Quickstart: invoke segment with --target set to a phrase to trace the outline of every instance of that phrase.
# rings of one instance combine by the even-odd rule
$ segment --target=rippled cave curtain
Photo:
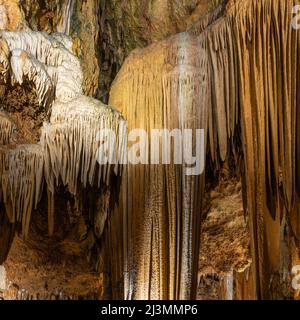
[[[126,175],[123,180],[122,195],[125,199],[123,209],[126,213],[127,219],[124,232],[125,258],[125,297],[143,299],[189,298],[191,285],[197,283],[197,273],[192,266],[198,255],[198,243],[200,223],[201,202],[204,180],[203,176],[188,177],[185,173],[186,168],[179,165],[128,165]],[[124,103],[124,107],[120,109],[128,120],[129,129],[138,128],[145,129],[149,134],[151,129],[206,128],[207,118],[206,110],[204,106],[207,96],[204,84],[207,73],[203,70],[207,67],[205,51],[200,60],[197,53],[198,45],[190,39],[188,34],[183,34],[180,39],[168,53],[165,46],[160,47],[155,63],[139,64],[141,69],[137,68],[135,61],[129,60],[124,68],[128,68],[128,72],[120,83],[123,88],[121,95],[117,95]],[[164,64],[164,58],[167,53],[171,63],[181,62],[174,68]],[[198,62],[204,66],[195,77],[194,70]],[[137,79],[142,82],[144,87],[140,87],[138,81],[130,81],[130,77]],[[120,106],[113,98],[112,103]],[[164,68],[164,72],[160,72],[160,68]],[[172,109],[177,106],[176,110]]]
[[[238,46],[241,114],[246,172],[247,204],[247,210],[249,214],[252,243],[252,254],[256,277],[257,295],[261,298],[274,298],[290,269],[290,257],[286,253],[289,240],[285,233],[285,219],[288,224],[299,204],[295,191],[296,183],[296,145],[297,129],[299,135],[299,126],[296,126],[297,104],[299,84],[299,33],[291,28],[292,6],[297,2],[289,1],[258,1],[254,6],[254,10],[249,9],[245,5],[246,18],[241,18],[235,32]],[[299,225],[299,220],[292,225]]]
[[[216,167],[237,152],[234,140],[241,126],[241,144],[244,161],[244,204],[251,234],[251,249],[253,261],[250,274],[240,279],[240,290],[237,294],[237,298],[271,298],[285,293],[278,292],[279,284],[285,281],[295,255],[293,249],[299,237],[299,106],[299,32],[291,28],[292,8],[299,1],[263,0],[230,1],[224,11],[219,9],[203,18],[188,31],[141,50],[135,50],[128,58],[114,82],[109,103],[117,107],[128,121],[129,130],[135,128],[143,128],[149,133],[152,128],[205,128],[207,149]],[[123,244],[125,280],[124,297],[131,299],[187,299],[196,297],[199,241],[200,243],[200,222],[205,175],[186,178],[182,166],[137,166],[129,165],[123,179],[122,192],[123,204],[116,213],[125,217],[123,235],[119,239]]]

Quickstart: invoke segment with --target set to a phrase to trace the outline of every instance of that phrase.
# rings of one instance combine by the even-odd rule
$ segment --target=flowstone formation
[[[88,280],[93,291],[81,284],[79,291],[87,297],[129,299],[188,299],[192,298],[251,299],[290,299],[299,297],[299,290],[293,290],[291,268],[300,264],[300,172],[299,168],[300,156],[299,67],[300,33],[291,26],[293,5],[300,4],[299,0],[102,0],[64,0],[34,1],[0,0],[0,149],[0,264],[5,260],[16,232],[35,239],[33,247],[38,250],[26,250],[19,238],[5,274],[21,281],[18,266],[26,267],[27,260],[46,261],[50,250],[63,247],[59,256],[59,273],[52,269],[49,277],[67,278],[64,271],[74,264],[70,259],[64,267],[65,252],[81,251],[81,246],[74,246],[73,235],[75,229],[97,274],[86,278],[89,269],[83,262],[86,257],[79,253],[80,259],[75,274]],[[205,169],[200,175],[188,176],[189,167],[180,164],[124,165],[99,166],[96,159],[101,157],[97,133],[102,129],[112,129],[118,137],[126,137],[126,126],[130,129],[143,129],[150,135],[152,129],[204,129]],[[48,222],[48,234],[58,237],[61,246],[48,247],[44,241],[46,221]],[[86,94],[107,100],[111,83],[123,63],[121,70],[112,84],[109,101],[118,111],[84,95]],[[123,154],[126,146],[125,139],[109,140],[110,148]],[[31,290],[38,294],[44,280],[41,276]],[[150,156],[152,145],[148,144],[143,151]],[[10,297],[25,298],[21,290]],[[73,295],[74,289],[70,284],[66,296]],[[194,151],[199,147],[194,139],[190,148]],[[18,257],[20,251],[27,251],[27,256]],[[65,240],[65,227],[71,237]],[[185,145],[182,140],[179,147],[184,151]],[[57,292],[55,298],[66,295]],[[55,291],[57,282],[50,289]],[[102,294],[96,289],[101,286]]]
[[[110,189],[121,173],[118,164],[100,166],[97,161],[101,155],[98,150],[100,142],[96,135],[103,129],[112,129],[117,135],[126,136],[126,124],[120,113],[96,100],[82,94],[82,72],[79,61],[72,51],[72,40],[61,33],[51,34],[29,31],[0,31],[1,104],[0,119],[0,236],[0,265],[6,259],[15,231],[21,231],[26,239],[28,235],[32,212],[43,202],[48,201],[48,214],[49,236],[55,231],[56,190],[63,187],[74,199],[79,213],[87,215],[93,229],[93,239],[90,250],[103,235],[110,210],[111,195]],[[83,201],[86,188],[92,190],[93,204]],[[121,151],[123,140],[109,141],[112,148]]]
[[[233,273],[230,280],[223,283],[223,296],[238,299],[253,299],[292,298],[296,292],[292,290],[290,271],[293,266],[299,264],[299,147],[300,128],[299,113],[299,32],[292,29],[291,22],[292,7],[300,2],[289,0],[238,0],[230,1],[198,21],[186,32],[173,36],[166,40],[152,45],[145,49],[133,51],[125,62],[112,87],[110,103],[117,107],[128,121],[129,129],[137,127],[149,130],[155,128],[204,128],[206,133],[207,150],[206,177],[208,183],[224,165],[232,169],[242,178],[245,215],[250,233],[252,260],[248,267]],[[148,167],[128,165],[123,183],[125,198],[125,208],[119,207],[120,212],[126,209],[124,252],[126,264],[125,293],[130,298],[188,299],[196,296],[199,245],[201,250],[199,225],[203,206],[204,176],[185,177],[185,167],[160,165]],[[118,270],[113,271],[119,277]]]

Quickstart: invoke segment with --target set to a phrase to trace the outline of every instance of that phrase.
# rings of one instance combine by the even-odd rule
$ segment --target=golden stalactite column
[[[142,128],[148,132],[153,128],[198,127],[207,129],[207,112],[209,115],[210,151],[216,161],[219,156],[222,162],[227,158],[228,140],[233,136],[236,124],[240,122],[242,133],[242,143],[245,169],[244,184],[245,208],[250,228],[252,262],[250,279],[243,296],[268,299],[288,296],[291,288],[289,278],[293,248],[285,230],[289,230],[290,237],[299,230],[290,230],[290,223],[298,224],[299,169],[296,161],[299,157],[299,115],[297,106],[299,86],[298,54],[299,46],[299,34],[291,26],[292,8],[299,0],[229,1],[225,15],[214,23],[210,18],[201,21],[198,36],[196,31],[178,35],[141,51],[134,51],[125,63],[112,88],[110,103],[118,108],[128,120],[129,129]],[[150,167],[129,165],[124,185],[126,204],[125,215],[128,219],[124,236],[126,247],[124,259],[126,266],[125,294],[129,298],[188,298],[194,296],[195,291],[192,287],[196,265],[194,254],[198,248],[199,225],[196,221],[201,210],[201,197],[203,190],[203,178],[187,178],[182,167]]]
[[[187,176],[187,165],[174,164],[164,165],[160,163],[151,165],[127,164],[123,178],[121,193],[124,201],[117,210],[125,218],[123,224],[124,266],[124,299],[188,299],[196,297],[200,231],[201,204],[204,187],[204,175]],[[120,111],[128,122],[128,131],[135,129],[144,129],[149,139],[149,145],[145,146],[149,156],[151,152],[150,134],[152,129],[180,130],[187,129],[207,129],[207,55],[201,43],[188,34],[184,33],[141,51],[137,50],[133,52],[126,62],[114,83],[111,93],[110,103]],[[193,145],[194,152],[196,146],[194,134]],[[205,154],[205,146],[203,141],[203,151]],[[175,150],[173,145],[171,153]],[[182,141],[180,146],[184,148]]]
[[[299,34],[291,27],[292,8],[296,1],[266,0],[257,2],[245,2],[245,6],[240,9],[235,17],[236,26],[234,30],[238,50],[240,89],[241,117],[246,174],[246,179],[245,183],[251,236],[251,245],[256,287],[258,298],[264,299],[285,298],[290,296],[291,286],[290,275],[293,246],[289,245],[295,240],[289,239],[294,227],[299,224],[297,213],[296,181],[297,163],[295,159],[297,152],[297,133],[300,129],[295,126],[297,115],[297,88],[299,92],[299,72],[298,68]]]

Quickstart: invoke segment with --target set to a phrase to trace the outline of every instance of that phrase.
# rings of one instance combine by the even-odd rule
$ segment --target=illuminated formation
[[[9,111],[2,107],[0,120],[1,132],[0,167],[0,197],[2,205],[1,210],[5,210],[7,217],[1,215],[1,219],[12,231],[17,223],[21,223],[24,236],[28,235],[31,213],[37,206],[41,198],[44,184],[48,191],[49,220],[49,233],[53,234],[54,224],[54,204],[55,188],[61,184],[67,187],[70,193],[75,196],[79,193],[78,189],[91,186],[99,189],[103,186],[108,186],[112,175],[119,175],[118,166],[99,166],[97,162],[99,143],[97,139],[97,133],[102,129],[111,129],[126,134],[126,123],[118,112],[96,100],[83,95],[81,87],[82,75],[79,61],[71,52],[72,42],[67,36],[60,34],[49,35],[44,33],[28,31],[24,32],[8,32],[4,31],[0,33],[1,41],[1,82],[11,88],[17,85],[25,86],[26,90],[32,90],[36,96],[37,104],[46,115],[50,115],[49,121],[45,121],[41,129],[40,140],[36,143],[25,143],[18,138],[18,127]],[[5,258],[12,238],[10,233],[5,233],[1,241],[1,263]],[[113,148],[121,148],[118,143]]]
[[[142,50],[135,50],[125,62],[112,87],[110,103],[118,108],[127,120],[129,129],[140,127],[147,129],[156,128],[205,128],[207,135],[207,152],[216,171],[225,163],[234,163],[243,180],[244,208],[248,221],[251,238],[252,266],[235,273],[235,291],[228,294],[238,299],[253,298],[272,298],[289,294],[291,265],[299,264],[298,252],[300,203],[299,148],[300,127],[299,108],[299,33],[291,29],[291,14],[294,1],[269,0],[253,1],[228,1],[225,8],[221,6],[212,13],[203,18],[187,31]],[[202,197],[204,190],[204,177],[185,178],[183,167],[159,166],[148,168],[129,165],[123,184],[126,201],[125,259],[126,263],[125,293],[127,297],[138,298],[183,299],[196,297],[198,261],[199,231]]]
[[[245,0],[209,1],[215,9],[199,19],[196,12],[186,30],[177,21],[176,30],[185,31],[131,52],[112,85],[109,102],[115,109],[84,95],[84,91],[93,94],[100,87],[98,57],[105,59],[117,50],[116,58],[124,54],[126,45],[113,47],[111,25],[97,16],[107,8],[103,5],[97,9],[94,2],[85,2],[82,8],[76,0],[65,1],[56,20],[44,22],[44,29],[53,31],[50,24],[57,24],[56,31],[71,33],[73,17],[79,26],[73,34],[73,40],[63,33],[47,33],[31,31],[15,1],[0,1],[0,39],[0,77],[1,83],[0,130],[0,263],[5,261],[16,230],[23,229],[24,236],[28,235],[32,211],[39,206],[46,189],[47,193],[49,235],[55,232],[55,200],[59,186],[64,186],[78,201],[88,194],[96,208],[92,215],[92,227],[97,240],[101,240],[101,249],[92,253],[98,259],[101,254],[105,276],[103,282],[105,298],[134,299],[189,299],[197,297],[199,253],[201,249],[201,223],[205,218],[204,201],[208,185],[224,167],[229,168],[242,180],[244,215],[250,235],[251,261],[244,267],[233,270],[229,277],[220,278],[220,296],[232,299],[268,299],[298,297],[299,290],[291,291],[292,267],[300,264],[299,252],[300,230],[300,93],[300,33],[293,29],[291,23],[293,5],[300,4],[298,0]],[[126,137],[126,129],[144,129],[149,135],[152,129],[205,129],[206,164],[204,174],[189,177],[186,165],[113,165],[99,166],[97,162],[99,143],[97,135],[100,129],[111,129],[120,137]],[[119,42],[123,41],[142,43],[141,35],[134,34],[134,27],[127,34],[120,26]],[[125,150],[125,139],[108,142],[117,153]],[[160,21],[158,30],[153,31],[156,41],[165,21]],[[115,72],[120,59],[105,67]],[[86,37],[84,45],[75,40],[76,36]],[[172,1],[177,19],[181,17],[175,9],[180,1]],[[100,26],[106,42],[98,39]],[[90,214],[89,209],[81,203],[81,210]],[[129,17],[121,26],[134,23]],[[162,31],[169,35],[171,29],[169,25]],[[99,53],[96,49],[100,42],[103,47]],[[138,24],[139,32],[145,29]],[[81,7],[82,16],[77,18]]]

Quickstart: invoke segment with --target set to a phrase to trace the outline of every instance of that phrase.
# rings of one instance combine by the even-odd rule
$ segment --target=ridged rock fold
[[[237,279],[237,298],[264,298],[285,297],[290,294],[290,267],[296,263],[299,216],[299,139],[300,135],[299,106],[299,33],[291,27],[292,8],[298,1],[265,0],[255,1],[228,1],[225,8],[221,7],[204,17],[186,32],[173,36],[166,40],[152,45],[145,49],[132,51],[113,84],[110,101],[128,119],[128,129],[141,128],[149,131],[154,128],[204,128],[206,133],[207,153],[216,171],[225,162],[233,161],[243,178],[244,206],[251,237],[252,267]],[[199,231],[202,197],[204,190],[204,176],[186,178],[182,166],[136,166],[128,165],[123,181],[124,206],[127,213],[123,231],[124,247],[125,297],[143,299],[188,299],[196,296],[199,241]]]

